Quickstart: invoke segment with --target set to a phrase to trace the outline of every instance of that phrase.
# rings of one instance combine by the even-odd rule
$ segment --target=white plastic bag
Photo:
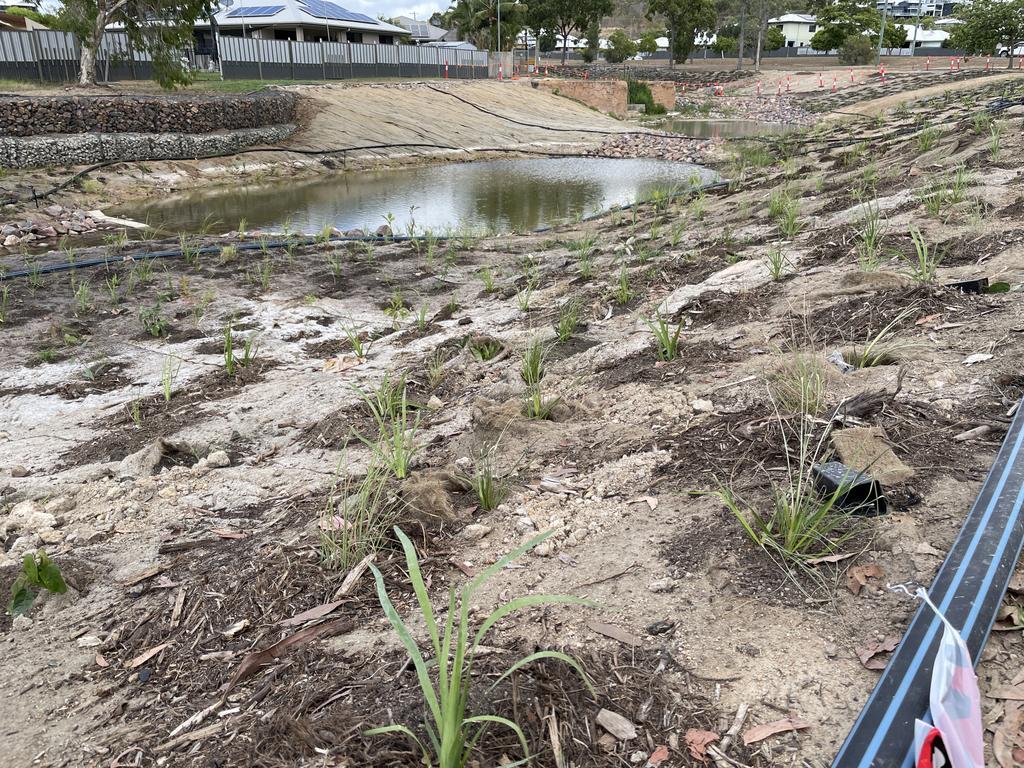
[[[928,736],[936,729],[939,733],[943,746],[953,768],[984,768],[983,733],[978,686],[969,652],[961,635],[930,600],[923,587],[916,593],[936,614],[944,623],[944,631],[934,662],[930,691],[930,714],[933,726],[918,719],[915,724],[915,765],[941,768],[939,763],[932,763]],[[922,755],[923,748],[928,755]]]

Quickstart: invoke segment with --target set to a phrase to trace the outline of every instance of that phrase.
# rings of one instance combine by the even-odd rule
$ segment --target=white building
[[[905,30],[907,35],[908,47],[912,46],[916,43],[917,49],[936,48],[940,48],[945,47],[951,33],[946,29],[935,29],[929,30],[922,28],[918,28],[915,36],[915,28],[913,24],[900,24]]]
[[[768,24],[781,31],[786,39],[785,47],[796,48],[803,48],[810,47],[810,41],[819,28],[815,15],[787,13],[775,18],[769,19]]]
[[[228,36],[301,41],[316,41],[325,40],[343,42],[381,44],[395,44],[401,38],[410,35],[407,29],[347,9],[329,0],[243,0],[221,8],[214,16],[218,32],[221,36]],[[197,32],[205,25],[197,24]]]

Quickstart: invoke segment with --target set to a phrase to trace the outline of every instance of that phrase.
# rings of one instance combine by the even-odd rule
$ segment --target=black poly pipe
[[[1023,400],[980,492],[957,537],[928,590],[931,600],[953,625],[960,630],[976,666],[1024,545],[1024,404]],[[910,768],[917,763],[913,752],[915,719],[927,719],[933,663],[941,640],[943,623],[929,607],[921,604],[895,652],[833,762],[833,768]]]

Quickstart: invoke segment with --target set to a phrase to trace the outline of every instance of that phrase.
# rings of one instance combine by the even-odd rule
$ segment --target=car
[[[997,55],[1003,57],[1008,57],[1010,54],[1010,48],[1007,46],[997,46]],[[1018,45],[1013,50],[1013,56],[1015,57],[1024,56],[1024,45]]]

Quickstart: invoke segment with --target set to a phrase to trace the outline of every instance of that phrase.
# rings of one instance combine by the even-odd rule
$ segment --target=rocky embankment
[[[39,218],[10,221],[0,224],[0,245],[7,250],[16,251],[28,246],[36,247],[51,243],[55,245],[62,237],[79,235],[111,228],[111,223],[98,215],[100,212],[66,208],[59,205],[51,205],[41,209]]]
[[[608,138],[599,146],[587,152],[589,156],[612,158],[651,158],[675,162],[703,163],[707,161],[709,153],[718,143],[714,140],[695,139],[673,134],[654,134],[631,133]]]
[[[762,97],[750,96],[713,96],[698,90],[677,94],[676,107],[687,117],[696,117],[710,119],[743,119],[769,123],[777,123],[806,126],[812,125],[817,118],[789,97],[765,93]]]

